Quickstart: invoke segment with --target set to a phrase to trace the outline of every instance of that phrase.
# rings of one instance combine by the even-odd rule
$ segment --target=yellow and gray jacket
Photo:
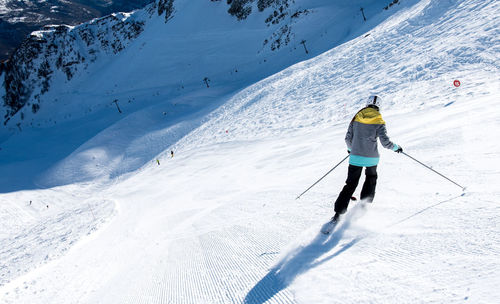
[[[377,147],[377,138],[379,138],[383,147],[395,151],[399,148],[397,145],[391,142],[387,134],[385,122],[377,108],[369,106],[359,111],[352,120],[347,131],[345,139],[348,149],[351,153],[349,163],[352,165],[363,167],[369,167],[377,165],[379,161],[379,153]]]

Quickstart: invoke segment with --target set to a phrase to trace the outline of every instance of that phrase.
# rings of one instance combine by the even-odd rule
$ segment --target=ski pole
[[[299,195],[296,199],[298,199],[304,194],[308,191],[330,173],[336,168],[350,156],[348,155],[343,159],[336,165],[331,169],[323,176],[312,185]]]
[[[400,152],[402,153],[413,160],[425,167],[431,170],[449,181],[458,186],[463,189],[461,190],[464,191],[465,191],[465,187],[462,186],[457,183],[449,178],[440,173],[428,166],[419,161],[413,157],[404,152]]]

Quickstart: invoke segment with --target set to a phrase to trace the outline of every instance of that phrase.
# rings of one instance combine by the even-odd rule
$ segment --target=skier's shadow
[[[244,300],[244,303],[251,304],[262,304],[272,298],[290,285],[297,276],[334,258],[350,248],[370,234],[361,234],[330,255],[322,258],[318,260],[321,256],[329,252],[340,243],[343,237],[345,231],[349,228],[352,218],[359,215],[361,209],[358,205],[353,208],[355,208],[337,228],[329,238],[320,232],[318,234],[311,243],[292,252],[288,256],[276,265],[249,291]],[[386,226],[386,228],[392,227],[408,220],[430,209],[465,195],[461,195],[442,201],[427,207],[401,220]]]
[[[326,236],[320,231],[312,242],[304,247],[300,247],[285,258],[276,265],[249,291],[244,300],[244,303],[251,304],[262,304],[272,298],[291,284],[297,276],[306,271],[316,267],[337,256],[351,247],[361,240],[363,236],[357,237],[350,242],[344,245],[334,253],[328,256],[318,260],[321,256],[327,253],[337,246],[342,238],[345,231],[349,227],[349,222],[343,222],[333,233],[330,237]]]

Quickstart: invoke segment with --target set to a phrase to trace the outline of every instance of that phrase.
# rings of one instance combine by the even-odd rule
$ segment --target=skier
[[[362,189],[360,199],[365,202],[371,203],[374,199],[377,176],[376,170],[379,160],[379,154],[377,148],[377,138],[379,138],[383,147],[400,153],[404,150],[399,146],[391,142],[387,134],[385,123],[379,111],[380,99],[378,96],[370,96],[366,106],[357,113],[350,122],[345,139],[349,155],[349,164],[347,180],[335,203],[335,214],[331,221],[335,223],[339,220],[340,215],[346,212],[349,202],[358,184],[362,171],[365,166],[365,173],[366,177]]]

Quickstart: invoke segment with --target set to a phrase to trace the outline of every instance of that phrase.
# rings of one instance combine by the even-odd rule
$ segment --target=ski
[[[325,224],[323,226],[321,230],[322,233],[326,235],[330,234],[335,228],[339,221],[338,219],[333,219],[333,218]]]

